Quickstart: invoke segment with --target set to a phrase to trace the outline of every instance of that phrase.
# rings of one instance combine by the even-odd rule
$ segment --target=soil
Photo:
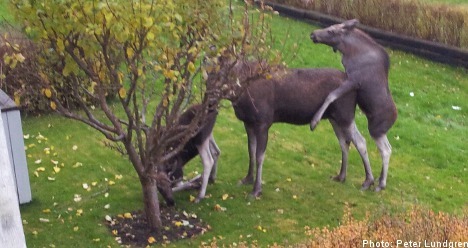
[[[209,230],[210,226],[205,223],[194,214],[187,213],[184,211],[179,213],[175,208],[165,207],[161,206],[161,219],[163,228],[157,232],[149,229],[144,212],[142,210],[111,217],[106,216],[106,224],[117,242],[122,245],[128,245],[140,247],[145,247],[149,245],[166,244],[182,239],[187,239],[204,233]]]

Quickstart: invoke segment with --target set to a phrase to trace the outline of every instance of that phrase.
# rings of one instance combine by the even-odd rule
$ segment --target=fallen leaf
[[[39,159],[35,161],[35,164],[39,164],[43,161],[40,159]]]
[[[48,180],[51,181],[55,181],[56,180],[55,177],[48,177]]]
[[[229,195],[227,194],[223,194],[222,196],[222,200],[224,200],[228,199]]]
[[[112,234],[115,236],[117,236],[118,235],[118,231],[116,230],[112,230]]]
[[[192,195],[191,194],[189,198],[190,202],[194,202],[196,198]]]
[[[61,169],[59,167],[55,166],[54,168],[53,166],[53,169],[55,173],[59,173]]]
[[[83,164],[79,162],[77,162],[71,167],[75,168],[83,166]]]
[[[111,185],[115,185],[115,182],[111,180],[109,180],[108,184]]]
[[[105,218],[108,222],[112,222],[112,218],[108,215],[106,215]]]
[[[76,212],[76,216],[82,216],[83,212],[83,210],[81,209],[77,209]]]
[[[133,218],[132,214],[127,212],[126,214],[125,212],[123,216],[128,219],[133,219]]]
[[[81,195],[77,194],[75,194],[74,197],[74,201],[77,202],[78,202],[82,200]]]
[[[39,221],[43,223],[47,223],[51,221],[50,220],[45,218],[39,218]]]
[[[105,209],[109,209],[110,208],[110,204],[106,204],[104,207]]]
[[[45,167],[39,167],[35,170],[38,172],[44,172],[45,171]]]
[[[218,204],[217,203],[214,207],[215,212],[216,211],[223,212],[227,210],[226,208],[221,206]]]
[[[73,145],[72,150],[76,151],[78,148],[78,146],[77,145]]]
[[[55,164],[53,165],[58,165],[59,162],[55,160],[51,160],[51,163]]]
[[[83,189],[87,190],[89,187],[89,185],[87,183],[83,183],[82,185]]]
[[[177,222],[174,222],[174,225],[177,227],[179,227],[183,225],[183,223],[179,221],[175,221]]]
[[[49,213],[52,211],[49,209],[45,209],[41,211],[44,213]]]
[[[76,225],[73,229],[75,232],[79,230],[79,227],[77,226]]]
[[[148,244],[152,244],[156,242],[156,239],[152,236],[148,238]]]

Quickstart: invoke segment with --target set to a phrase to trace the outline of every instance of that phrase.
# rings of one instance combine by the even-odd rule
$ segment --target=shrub
[[[22,33],[11,28],[6,27],[2,27],[2,32],[0,40],[0,88],[8,94],[23,111],[30,114],[38,114],[51,111],[51,101],[46,97],[50,97],[51,91],[43,86],[49,84],[44,77],[44,72],[40,72],[38,61],[38,51],[36,45]],[[71,82],[69,77],[64,77],[57,73],[63,70],[63,65],[57,62],[53,68],[48,68],[52,71],[56,71],[56,79],[61,78],[64,86],[55,92],[66,107],[73,109],[79,104],[70,97],[73,92]],[[108,98],[115,96],[117,91],[114,89],[106,89],[108,94]],[[87,100],[91,106],[94,102]]]
[[[312,229],[308,227],[305,228],[305,234],[312,237],[307,245],[309,247],[366,247],[366,241],[369,248],[371,242],[375,243],[385,242],[394,246],[399,242],[421,242],[422,246],[431,242],[466,242],[466,237],[468,237],[468,217],[466,214],[462,217],[453,216],[442,212],[436,213],[431,210],[427,210],[420,207],[412,207],[409,211],[393,215],[386,213],[379,216],[372,217],[368,214],[363,220],[358,220],[352,217],[350,206],[345,205],[343,219],[343,223],[337,227],[330,230],[328,227]],[[401,247],[404,244],[400,243]]]
[[[272,2],[289,5],[295,7],[317,11],[346,19],[356,18],[366,25],[397,33],[466,49],[468,48],[468,10],[461,8],[455,8],[439,4],[428,4],[416,0],[316,0],[272,0]]]

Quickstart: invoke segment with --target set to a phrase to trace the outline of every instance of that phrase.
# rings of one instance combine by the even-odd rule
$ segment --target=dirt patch
[[[200,220],[195,214],[187,213],[184,211],[180,212],[173,208],[163,207],[165,208],[161,208],[161,219],[163,227],[159,232],[151,232],[148,226],[145,215],[142,210],[111,217],[106,215],[106,224],[117,242],[122,245],[128,245],[140,247],[144,247],[148,245],[163,244],[168,244],[178,240],[191,238],[195,236],[202,235],[210,229],[210,226]]]

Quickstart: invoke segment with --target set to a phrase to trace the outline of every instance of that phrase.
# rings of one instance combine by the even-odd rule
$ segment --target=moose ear
[[[351,20],[345,21],[343,24],[344,29],[350,30],[354,28],[355,28],[356,25],[360,23],[359,22],[357,19],[353,19]]]

